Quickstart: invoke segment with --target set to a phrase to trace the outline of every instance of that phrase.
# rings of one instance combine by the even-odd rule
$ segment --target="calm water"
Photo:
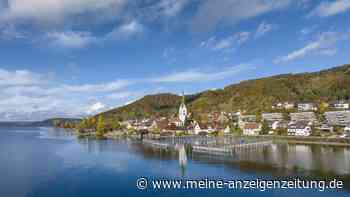
[[[233,157],[209,156],[201,154],[188,154],[188,166],[184,169],[179,167],[178,154],[148,147],[139,143],[128,141],[97,141],[90,139],[78,139],[63,132],[53,129],[34,128],[30,129],[0,129],[0,197],[87,197],[132,196],[168,196],[226,196],[230,195],[241,196],[327,196],[350,197],[350,150],[343,148],[298,145],[294,146],[282,145],[274,145],[256,152],[249,152]],[[198,179],[202,178],[221,179],[240,179],[253,180],[258,178],[277,179],[292,176],[299,177],[305,179],[326,179],[337,178],[345,181],[346,187],[343,191],[332,191],[320,192],[313,190],[271,190],[263,192],[255,190],[247,191],[219,190],[171,190],[155,192],[150,190],[138,191],[136,187],[136,180],[141,177],[180,179]]]

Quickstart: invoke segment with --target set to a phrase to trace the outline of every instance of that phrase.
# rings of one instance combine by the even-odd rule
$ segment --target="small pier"
[[[179,145],[184,145],[192,147],[192,152],[196,153],[196,152],[200,153],[215,154],[238,154],[243,152],[252,151],[258,151],[263,149],[261,148],[271,145],[273,140],[244,137],[235,137],[231,136],[221,137],[214,137],[192,136],[186,136],[184,137],[166,137],[155,140],[153,139],[144,139],[143,141],[145,144],[153,146],[157,148],[168,149],[175,149]]]
[[[233,145],[219,147],[201,146],[193,146],[192,148],[193,152],[197,152],[215,154],[221,154],[226,153],[231,154],[243,151],[251,150],[252,151],[261,149],[263,147],[268,146],[273,143],[272,142],[271,140],[269,141],[262,141],[250,143],[235,144]]]
[[[171,145],[166,143],[158,142],[154,140],[148,140],[144,139],[143,142],[144,143],[148,144],[155,147],[160,148],[166,149],[171,148]]]

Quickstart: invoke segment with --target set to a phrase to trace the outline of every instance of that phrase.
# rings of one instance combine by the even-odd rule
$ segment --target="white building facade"
[[[181,122],[181,125],[179,126],[185,126],[186,118],[187,120],[187,115],[188,113],[187,108],[185,104],[185,95],[183,94],[182,102],[179,108],[179,118]]]

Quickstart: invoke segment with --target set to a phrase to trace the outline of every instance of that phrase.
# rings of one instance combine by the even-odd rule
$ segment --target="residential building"
[[[172,117],[174,118],[170,118],[169,121],[171,123],[175,125],[177,126],[175,127],[180,127],[182,125],[182,121],[178,118],[180,117]]]
[[[240,121],[247,122],[256,122],[257,118],[256,115],[241,115],[239,118]]]
[[[282,128],[287,128],[288,126],[288,121],[284,121],[282,120],[280,121],[275,121],[271,124],[270,128],[273,130],[276,130]]]
[[[255,115],[242,115],[238,117],[238,126],[242,129],[243,129],[245,124],[251,122],[256,122],[257,119]]]
[[[348,125],[344,128],[344,132],[346,136],[346,137],[350,137],[350,125]]]
[[[310,136],[312,131],[311,125],[305,122],[296,122],[291,124],[290,124],[287,129],[288,135],[293,136]]]
[[[342,101],[335,101],[330,103],[330,107],[334,109],[344,110],[349,109],[349,103],[344,101],[345,100],[340,100]]]
[[[290,117],[292,122],[296,122],[303,121],[311,122],[315,123],[317,120],[316,116],[314,112],[300,112],[298,113],[290,113]]]
[[[321,124],[320,126],[316,127],[316,129],[324,132],[329,132],[330,133],[334,131],[334,127],[328,124]]]
[[[313,103],[298,103],[298,111],[315,111],[317,110],[317,106]]]
[[[295,104],[290,102],[285,102],[284,105],[284,109],[288,109],[286,110],[293,109],[295,106]]]
[[[330,111],[332,112],[327,112],[325,113],[325,117],[328,123],[329,124],[335,126],[346,126],[350,124],[350,111]]]
[[[262,115],[262,119],[268,121],[279,121],[283,120],[283,116],[282,113],[263,113]]]
[[[243,135],[258,135],[261,130],[262,125],[258,123],[254,122],[248,122],[244,124],[243,129]]]
[[[284,102],[280,102],[275,104],[272,106],[272,109],[288,109],[286,110],[290,109],[293,109],[295,106],[295,104],[291,102],[286,102],[282,103]]]
[[[161,118],[163,119],[156,120],[155,119],[150,127],[152,130],[156,130],[157,129],[162,132],[163,131],[164,131],[168,128],[169,122],[169,120],[165,118]]]
[[[228,134],[232,132],[231,131],[230,126],[227,126],[224,130],[224,134]]]
[[[204,124],[196,122],[195,121],[194,128],[194,134],[199,135],[201,133],[207,133],[208,135],[209,131],[208,126]]]

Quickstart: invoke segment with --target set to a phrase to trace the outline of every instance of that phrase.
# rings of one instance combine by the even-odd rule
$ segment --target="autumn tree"
[[[121,127],[120,123],[118,122],[120,121],[114,120],[112,121],[112,125],[111,125],[113,130],[119,130]]]
[[[243,133],[242,129],[240,128],[238,124],[235,124],[229,128],[231,128],[231,133],[239,135],[242,135]]]
[[[105,123],[104,118],[101,114],[98,118],[97,124],[97,128],[96,135],[100,137],[102,137],[104,135],[105,131]]]
[[[268,134],[270,129],[267,121],[265,120],[263,120],[262,125],[262,126],[260,134],[263,135],[267,135]]]

